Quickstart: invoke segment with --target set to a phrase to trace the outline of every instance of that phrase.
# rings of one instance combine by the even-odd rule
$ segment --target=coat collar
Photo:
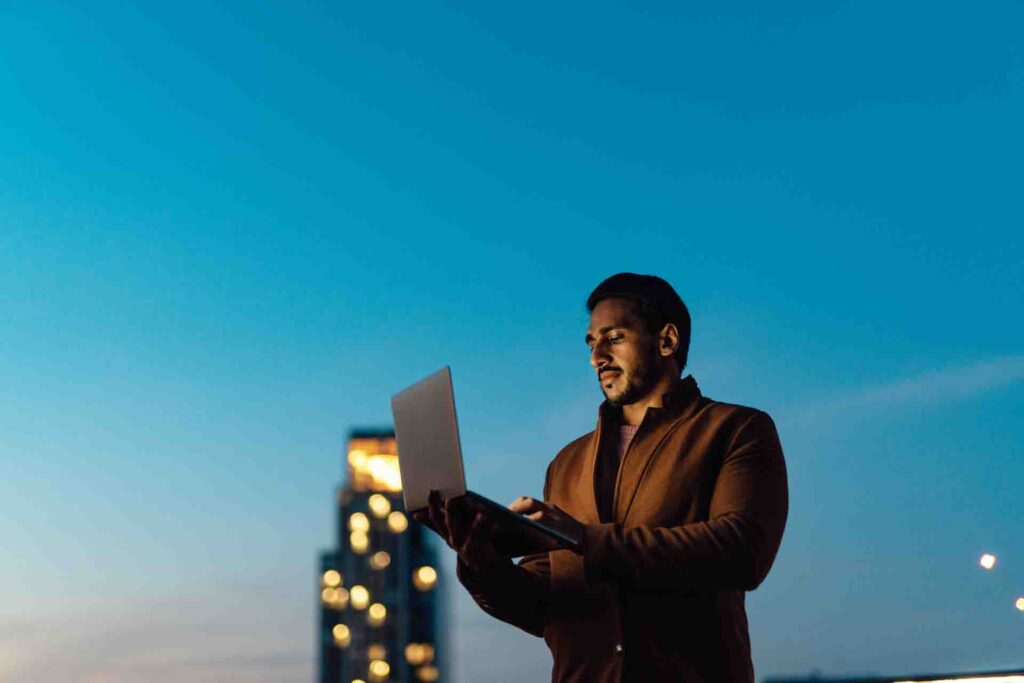
[[[696,380],[691,374],[675,382],[662,396],[662,408],[649,408],[642,422],[652,419],[659,420],[691,407],[701,395]],[[599,423],[618,423],[621,415],[621,410],[612,406],[606,400],[600,405],[598,413]]]
[[[701,394],[695,378],[689,375],[674,384],[662,397],[662,407],[648,409],[631,444],[620,463],[616,481],[613,508],[615,522],[624,522],[648,464],[664,440],[675,426],[695,413],[700,403]],[[597,426],[592,436],[583,471],[584,481],[591,483],[586,488],[588,518],[582,522],[599,523],[596,501],[595,482],[595,471],[604,432],[610,429],[616,429],[619,423],[620,411],[604,401],[599,408]]]

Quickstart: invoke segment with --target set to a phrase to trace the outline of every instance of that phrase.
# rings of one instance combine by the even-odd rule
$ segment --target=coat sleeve
[[[620,524],[588,525],[585,529],[583,555],[586,579],[593,582],[612,580],[624,581],[637,588],[678,590],[725,589],[753,590],[764,580],[773,562],[780,544],[788,512],[788,488],[785,462],[774,424],[767,414],[757,411],[739,427],[727,448],[713,491],[708,520],[674,527],[624,526]]]
[[[460,581],[467,589],[474,600],[486,613],[541,638],[546,624],[550,594],[550,562],[548,553],[538,553],[525,556],[517,563],[507,562],[499,563],[496,567],[480,572],[475,572],[461,562],[457,562],[457,575]],[[544,500],[548,501],[550,469],[549,465],[544,488]]]

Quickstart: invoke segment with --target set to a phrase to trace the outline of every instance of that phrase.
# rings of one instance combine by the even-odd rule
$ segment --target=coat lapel
[[[596,524],[600,522],[596,499],[596,462],[599,455],[604,419],[600,410],[596,429],[592,433],[583,461],[583,469],[581,475],[581,479],[584,485],[579,487],[583,495],[582,508],[584,517],[581,522],[591,524]]]
[[[638,430],[619,467],[616,484],[613,506],[615,522],[624,523],[631,507],[648,466],[670,434],[698,410],[701,396],[695,380],[689,376],[679,382],[674,389],[663,398],[663,408],[649,408]],[[596,501],[593,506],[596,511]]]

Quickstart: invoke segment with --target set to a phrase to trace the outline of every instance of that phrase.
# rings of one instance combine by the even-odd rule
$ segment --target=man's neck
[[[679,378],[669,375],[665,375],[659,380],[645,397],[634,403],[621,406],[621,424],[626,425],[639,425],[647,411],[650,407],[658,408],[662,407],[663,395],[667,393]]]

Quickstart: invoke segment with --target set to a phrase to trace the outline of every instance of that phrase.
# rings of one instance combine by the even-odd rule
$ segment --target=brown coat
[[[664,408],[648,410],[620,466],[613,503],[614,523],[599,522],[593,480],[602,430],[609,421],[607,405],[602,405],[596,430],[570,443],[556,457],[547,470],[544,498],[586,524],[583,555],[566,550],[529,556],[481,575],[459,565],[459,577],[485,612],[546,640],[554,659],[552,680],[561,683],[681,681],[696,683],[754,683],[743,592],[756,588],[765,578],[778,551],[789,507],[785,462],[774,425],[768,414],[751,408],[717,402],[701,396],[693,377],[686,377],[663,400]]]

